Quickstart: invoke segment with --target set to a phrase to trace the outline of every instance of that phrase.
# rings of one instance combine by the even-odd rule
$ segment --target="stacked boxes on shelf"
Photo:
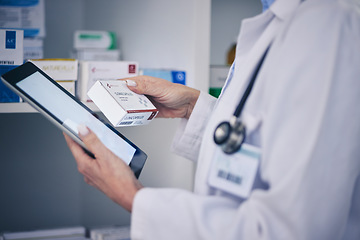
[[[75,96],[75,84],[77,80],[78,76],[78,61],[74,59],[34,59],[29,61],[33,62],[37,66],[46,73],[59,84],[73,95]]]
[[[130,226],[110,226],[108,227],[103,227],[93,228],[89,230],[91,240],[130,240]]]
[[[0,75],[1,75],[25,62],[23,61],[31,58],[43,58],[43,39],[45,36],[45,19],[44,0],[24,0],[20,1],[14,0],[8,0],[6,1],[0,1],[0,13],[1,17],[0,22],[1,29],[0,30]],[[0,102],[21,102],[20,98],[2,83],[0,83]]]
[[[0,13],[1,17],[0,22],[0,27],[8,29],[24,30],[23,53],[23,57],[26,61],[27,59],[42,58],[43,56],[43,39],[45,36],[45,15],[44,0],[24,0],[20,1],[16,0],[9,0],[5,1],[0,1]]]
[[[51,239],[74,240],[86,240],[86,231],[85,227],[79,226],[77,227],[56,228],[52,229],[42,229],[30,231],[12,232],[5,232],[2,236],[4,240],[38,240]]]
[[[0,29],[0,75],[1,75],[22,64],[23,62],[23,38],[24,30]],[[20,102],[20,97],[15,94],[0,81],[0,102]]]
[[[57,240],[117,240],[130,240],[130,225],[125,225],[123,226],[106,226],[86,228],[82,226],[67,227],[46,229],[39,229],[28,231],[11,232],[7,232],[0,234],[0,239],[7,240],[48,240],[52,239]]]
[[[81,60],[86,60],[93,61],[97,60],[100,61],[115,61],[120,60],[120,50],[116,49],[116,45],[117,40],[115,32],[103,31],[91,31],[79,30],[74,33],[74,49],[72,53],[72,57]]]

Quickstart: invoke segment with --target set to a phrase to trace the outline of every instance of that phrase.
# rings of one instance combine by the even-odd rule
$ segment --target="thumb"
[[[87,126],[83,125],[79,125],[78,128],[80,138],[84,143],[86,146],[90,151],[90,152],[94,154],[95,158],[101,157],[107,155],[109,151],[106,147],[100,140],[96,135],[95,133],[90,130]]]
[[[139,94],[144,94],[144,90],[142,86],[139,86],[138,80],[137,82],[135,79],[126,79],[125,81],[128,88],[132,91]]]
[[[126,79],[126,83],[129,89],[134,92],[138,94],[148,95],[149,96],[157,98],[157,97],[161,97],[164,93],[164,89],[167,89],[168,86],[172,84],[172,83],[164,79],[147,76],[136,76],[138,77],[134,77]]]

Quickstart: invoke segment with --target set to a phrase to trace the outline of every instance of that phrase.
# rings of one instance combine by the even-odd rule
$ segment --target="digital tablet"
[[[134,144],[115,129],[101,120],[94,116],[95,115],[90,109],[77,99],[45,73],[31,62],[27,62],[22,65],[2,75],[1,78],[5,85],[7,86],[41,113],[63,131],[71,137],[87,151],[89,155],[93,156],[80,139],[78,133],[77,126],[81,124],[85,125],[91,129],[98,137],[106,147],[128,164],[138,178],[148,156]]]

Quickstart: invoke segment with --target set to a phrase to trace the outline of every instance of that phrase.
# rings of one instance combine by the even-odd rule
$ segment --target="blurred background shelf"
[[[31,106],[27,103],[23,102],[19,103],[0,103],[0,113],[35,113],[38,111]],[[85,103],[85,105],[95,112],[99,112],[99,110],[95,104],[91,102],[87,103]]]
[[[250,0],[184,0],[180,1],[152,0],[145,1],[135,0],[110,0],[106,1],[88,0],[45,0],[45,19],[46,37],[44,41],[44,58],[68,58],[73,46],[73,35],[76,30],[103,30],[115,32],[119,40],[118,44],[123,60],[138,61],[141,68],[180,69],[186,71],[187,85],[205,92],[209,91],[209,79],[210,65],[224,65],[228,49],[236,39],[241,20],[261,12],[261,2]],[[67,226],[99,226],[130,225],[131,215],[96,189],[86,184],[66,143],[62,132],[27,103],[0,103],[0,170],[0,231],[21,231],[35,229],[57,228]],[[171,150],[172,139],[176,133],[180,120],[156,118],[148,125],[116,129],[148,154],[148,159],[140,177],[143,186],[157,188],[177,188],[192,191],[196,164],[174,154]],[[93,103],[85,103],[92,111],[99,112]]]

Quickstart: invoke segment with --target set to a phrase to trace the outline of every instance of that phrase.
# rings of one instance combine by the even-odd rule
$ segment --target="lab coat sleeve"
[[[172,146],[172,151],[177,154],[193,161],[197,161],[204,131],[209,118],[216,102],[216,98],[204,92],[200,92],[200,94],[189,120],[185,119],[181,119],[180,125],[175,135]]]
[[[311,6],[311,1],[305,1],[303,9],[298,18],[294,18],[289,29],[283,34],[278,42],[274,42],[268,56],[274,63],[267,65],[270,79],[264,87],[265,110],[262,126],[262,160],[260,169],[262,177],[270,185],[267,190],[254,190],[245,202],[221,195],[206,196],[175,189],[142,189],[136,194],[133,206],[131,235],[133,240],[144,239],[170,239],[174,240],[195,239],[264,239],[297,239],[316,240],[344,239],[347,223],[359,226],[359,209],[352,220],[349,216],[359,203],[360,169],[360,152],[359,148],[360,136],[360,110],[358,106],[360,93],[360,44],[360,18],[358,12],[350,7],[332,4],[336,1],[324,1],[318,6]],[[355,228],[353,237],[347,239],[359,239],[359,231]],[[305,11],[307,2],[310,10]]]

